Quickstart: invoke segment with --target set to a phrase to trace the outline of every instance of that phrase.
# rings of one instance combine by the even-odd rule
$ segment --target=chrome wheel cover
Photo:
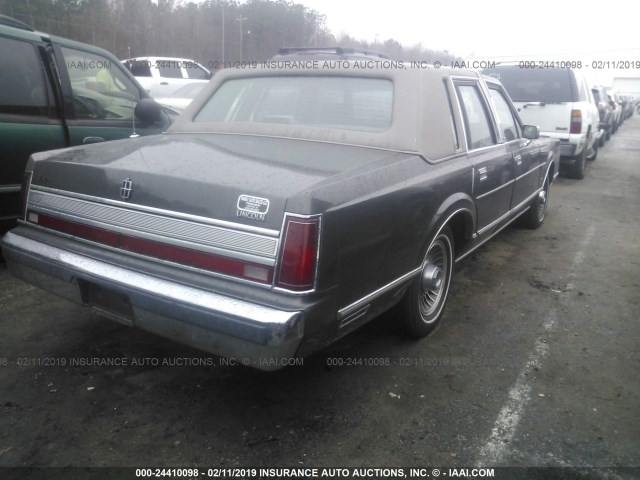
[[[425,260],[426,262],[421,274],[421,282],[419,300],[419,309],[420,315],[425,323],[431,323],[437,319],[437,312],[442,308],[448,287],[451,273],[451,246],[447,237],[441,236],[436,239],[430,249]],[[432,271],[438,269],[440,280],[437,286],[429,285],[429,283],[423,280],[428,271]]]
[[[547,189],[545,188],[539,195],[536,204],[536,217],[538,222],[543,222],[546,212],[547,204]]]

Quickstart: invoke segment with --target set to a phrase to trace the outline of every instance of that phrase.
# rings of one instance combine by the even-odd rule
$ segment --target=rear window
[[[496,78],[502,83],[513,101],[554,103],[573,102],[579,101],[574,78],[570,70],[566,69],[531,69],[508,66],[498,67],[482,71],[486,75]]]
[[[350,77],[292,76],[278,76],[276,77],[255,77],[229,80],[221,85],[196,117],[194,122],[255,123],[269,123],[292,124],[349,130],[370,131],[377,132],[387,130],[392,124],[393,84],[390,80],[382,79]]]

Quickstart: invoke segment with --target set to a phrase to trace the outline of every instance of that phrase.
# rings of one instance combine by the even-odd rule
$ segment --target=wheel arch
[[[543,186],[545,181],[548,181],[550,185],[555,180],[557,171],[556,168],[556,157],[553,151],[549,151],[547,158],[548,165],[546,175],[543,180]]]
[[[431,244],[445,226],[450,228],[453,236],[454,248],[454,257],[457,257],[459,252],[463,251],[465,246],[472,240],[476,225],[476,207],[471,196],[465,193],[457,193],[447,198],[441,205],[433,219],[429,229],[428,242],[423,251],[427,251]]]

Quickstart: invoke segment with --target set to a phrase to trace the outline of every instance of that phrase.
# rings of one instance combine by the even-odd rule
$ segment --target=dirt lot
[[[640,116],[628,120],[600,153],[581,182],[562,177],[553,185],[546,224],[538,231],[507,229],[472,256],[459,263],[444,321],[431,337],[417,342],[405,339],[396,329],[394,314],[388,314],[303,363],[275,373],[258,372],[241,366],[222,365],[218,359],[104,319],[15,280],[0,266],[0,466],[291,467],[461,467],[484,466],[640,467],[640,219]],[[640,478],[640,468],[626,471],[586,470],[579,478]]]

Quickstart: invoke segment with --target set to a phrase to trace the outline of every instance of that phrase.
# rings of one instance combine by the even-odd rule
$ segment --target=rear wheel
[[[587,155],[587,151],[588,147],[585,145],[581,153],[574,157],[575,163],[569,168],[568,174],[571,178],[578,179],[583,179],[585,172]]]
[[[454,248],[452,233],[449,227],[445,226],[432,242],[425,256],[422,270],[419,276],[413,280],[401,304],[401,312],[403,316],[403,323],[407,333],[416,338],[420,338],[429,334],[436,326],[440,319],[447,300],[451,278],[453,270]]]
[[[589,149],[587,159],[589,161],[595,161],[597,157],[598,153],[599,146],[599,142],[596,138],[594,141],[591,149]]]
[[[543,189],[535,198],[530,205],[529,209],[522,217],[522,226],[531,229],[538,229],[544,222],[547,209],[549,194],[549,181],[548,177],[545,181]]]

